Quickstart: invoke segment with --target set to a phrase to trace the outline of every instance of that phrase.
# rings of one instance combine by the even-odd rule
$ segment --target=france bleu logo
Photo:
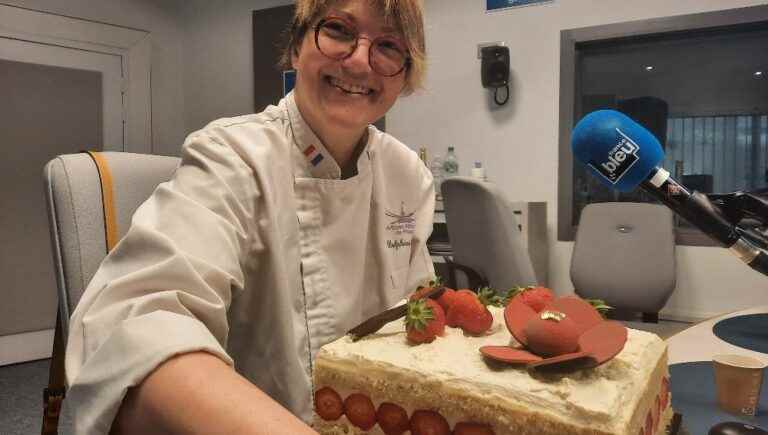
[[[597,162],[593,160],[588,163],[589,166],[613,184],[617,183],[639,159],[638,154],[639,146],[629,137],[616,127],[617,137],[617,144],[608,152],[607,161]]]

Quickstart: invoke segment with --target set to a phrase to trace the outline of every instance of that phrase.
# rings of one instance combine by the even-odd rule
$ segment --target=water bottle
[[[446,178],[457,176],[459,172],[459,165],[457,157],[453,146],[449,146],[448,151],[443,162],[443,173]]]
[[[441,185],[443,177],[443,161],[439,155],[435,155],[431,162],[430,169],[433,176],[434,186],[435,191],[437,199],[441,198]]]

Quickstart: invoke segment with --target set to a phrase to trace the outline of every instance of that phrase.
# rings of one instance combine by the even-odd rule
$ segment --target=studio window
[[[582,210],[588,203],[615,201],[654,202],[650,196],[639,190],[625,194],[606,188],[570,155],[570,131],[578,120],[594,110],[611,109],[621,111],[648,129],[658,138],[664,149],[663,167],[683,184],[702,193],[721,193],[739,191],[768,191],[768,8],[762,6],[688,16],[563,31],[562,44],[560,133],[559,240],[572,240]],[[682,219],[678,219],[678,243],[692,245],[714,244]]]

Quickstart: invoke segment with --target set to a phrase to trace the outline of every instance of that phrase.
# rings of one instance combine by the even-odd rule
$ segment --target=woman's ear
[[[294,70],[298,70],[297,66],[298,62],[299,52],[299,48],[295,45],[291,50],[291,66]]]

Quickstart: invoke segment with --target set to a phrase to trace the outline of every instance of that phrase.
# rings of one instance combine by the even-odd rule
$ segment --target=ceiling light
[[[762,71],[756,71],[753,76],[760,77],[764,74],[763,73]]]
[[[651,65],[647,65],[649,66],[645,66],[645,70],[647,71],[651,71],[655,68]]]

